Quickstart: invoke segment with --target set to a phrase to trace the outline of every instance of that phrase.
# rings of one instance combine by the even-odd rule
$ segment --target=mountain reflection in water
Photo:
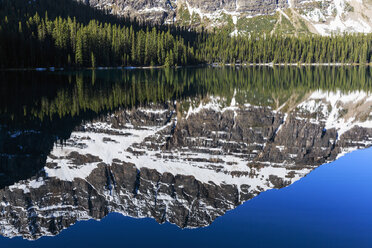
[[[329,67],[285,68],[253,67],[244,69],[226,68],[205,68],[170,70],[97,71],[75,72],[1,72],[0,131],[0,234],[7,237],[21,236],[28,239],[54,235],[80,220],[101,219],[112,212],[138,218],[152,217],[159,223],[170,222],[182,228],[207,227],[218,217],[266,190],[285,187],[300,179],[319,166],[332,161],[352,150],[369,147],[372,143],[372,95],[370,91],[372,81],[370,69],[361,67]]]

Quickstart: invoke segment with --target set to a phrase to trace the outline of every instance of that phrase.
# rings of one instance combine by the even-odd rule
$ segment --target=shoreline
[[[306,67],[327,66],[339,67],[344,66],[351,66],[355,67],[360,66],[372,66],[372,63],[365,64],[357,63],[274,63],[270,62],[272,63],[238,63],[234,64],[230,63],[224,64],[214,63],[208,65],[215,67],[232,66],[253,67],[257,66],[261,66],[276,67],[274,66],[281,67]]]
[[[60,71],[72,71],[95,70],[134,70],[138,69],[142,70],[155,69],[171,69],[192,68],[213,67],[211,68],[234,67],[289,67],[347,67],[360,67],[358,66],[372,67],[372,63],[365,64],[355,63],[234,63],[236,64],[228,63],[224,64],[220,63],[213,63],[211,64],[190,65],[184,66],[175,66],[171,67],[159,66],[128,66],[106,67],[98,67],[94,68],[90,67],[72,68],[56,67],[48,67],[26,68],[4,68],[0,69],[0,71],[47,71],[51,72]]]
[[[76,68],[70,67],[66,68],[62,67],[49,67],[27,68],[4,68],[0,69],[0,71],[36,71],[43,72],[47,71],[51,72],[66,71],[82,71],[87,70],[91,71],[96,70],[136,70],[141,69],[139,70],[158,69],[172,69],[189,68],[193,68],[197,67],[198,68],[210,66],[206,64],[204,65],[200,65],[178,66],[174,67],[156,66],[131,66],[103,67],[98,67],[94,68],[90,67],[84,67]]]

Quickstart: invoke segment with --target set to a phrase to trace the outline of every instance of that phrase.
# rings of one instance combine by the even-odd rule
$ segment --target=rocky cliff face
[[[68,140],[55,146],[47,157],[45,167],[32,177],[0,189],[0,234],[8,237],[21,236],[28,239],[34,239],[47,235],[55,235],[77,221],[89,219],[101,219],[112,211],[136,218],[151,217],[160,223],[171,222],[183,228],[195,228],[209,225],[219,216],[266,190],[285,187],[298,180],[320,165],[332,161],[349,151],[370,146],[372,142],[372,119],[371,115],[372,97],[362,92],[334,93],[317,91],[306,95],[299,100],[290,99],[278,108],[251,105],[249,100],[237,101],[238,91],[231,100],[213,96],[128,110],[118,111],[77,127]]]
[[[332,33],[355,32],[368,33],[372,31],[372,22],[369,17],[372,13],[372,5],[370,1],[364,0],[323,0],[319,1],[289,0],[228,0],[222,1],[200,0],[141,0],[137,1],[131,0],[127,1],[121,0],[79,0],[94,7],[108,10],[115,14],[129,16],[144,20],[162,24],[173,24],[197,27],[204,26],[208,28],[221,27],[225,27],[232,32],[232,35],[267,32],[276,33],[295,34],[312,32],[324,35],[328,35]]]
[[[117,15],[126,16],[136,17],[142,20],[149,21],[157,23],[162,23],[166,20],[171,20],[175,14],[172,2],[163,0],[124,0],[120,1],[116,0],[77,0],[93,7],[101,9],[106,9]]]

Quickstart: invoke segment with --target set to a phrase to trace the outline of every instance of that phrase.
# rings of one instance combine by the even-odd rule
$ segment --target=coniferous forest
[[[132,66],[168,66],[219,63],[351,63],[364,64],[372,62],[372,34],[349,34],[324,37],[316,35],[291,36],[264,34],[257,36],[246,35],[242,36],[234,36],[222,30],[214,31],[195,30],[174,26],[157,26],[123,17],[116,17],[103,11],[94,9],[71,0],[58,0],[54,1],[42,0],[36,1],[14,0],[0,0],[0,68],[68,67]]]

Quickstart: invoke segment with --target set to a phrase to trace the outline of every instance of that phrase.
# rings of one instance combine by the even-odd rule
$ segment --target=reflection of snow
[[[145,138],[155,134],[160,128],[156,127],[145,130],[126,129],[126,132],[132,134],[129,136],[117,135],[109,135],[104,133],[88,132],[74,132],[71,137],[66,146],[62,148],[56,147],[52,152],[53,157],[58,157],[57,159],[49,157],[47,162],[59,164],[54,168],[44,168],[49,177],[56,177],[66,181],[71,181],[77,178],[87,178],[97,165],[97,162],[80,166],[72,165],[71,161],[64,157],[75,151],[81,154],[91,154],[100,158],[107,164],[111,164],[114,159],[117,159],[135,164],[137,168],[141,169],[142,167],[154,169],[160,173],[170,173],[174,175],[186,175],[193,176],[199,181],[206,183],[243,185],[244,184],[250,185],[252,189],[256,189],[260,187],[268,190],[267,181],[270,175],[275,175],[284,179],[288,172],[286,168],[266,166],[257,171],[257,177],[244,176],[240,177],[234,177],[229,174],[233,171],[246,172],[252,172],[246,161],[238,156],[228,155],[209,155],[207,149],[205,153],[188,152],[187,150],[172,152],[173,159],[166,156],[156,156],[160,151],[152,151],[144,150],[144,155],[134,155],[126,150],[135,143],[141,143]],[[223,170],[219,172],[208,166],[208,162],[200,162],[192,161],[192,158],[197,159],[204,159],[204,161],[224,161]],[[296,181],[309,172],[308,168],[297,172],[296,177],[291,180]],[[69,146],[69,143],[79,143],[84,142],[85,145],[83,149],[75,146]],[[116,142],[103,142],[103,137],[108,137]]]
[[[299,154],[289,149],[288,145],[276,144],[270,147],[283,154],[287,153],[287,160],[275,163],[271,161],[257,161],[253,164],[248,162],[272,144],[263,139],[262,143],[230,140],[225,137],[231,133],[223,130],[212,131],[219,143],[215,146],[202,145],[214,141],[209,137],[186,137],[192,144],[195,140],[195,146],[170,148],[170,150],[161,150],[161,144],[165,143],[164,137],[170,137],[169,132],[177,121],[177,117],[171,110],[155,108],[141,108],[134,111],[134,116],[144,118],[136,121],[146,120],[146,118],[159,120],[154,123],[166,123],[137,126],[133,123],[119,123],[120,128],[114,128],[110,122],[95,122],[86,124],[81,127],[86,132],[73,132],[63,147],[55,146],[47,160],[48,164],[44,169],[47,176],[23,181],[9,187],[10,193],[21,189],[25,195],[43,191],[50,184],[55,182],[53,178],[62,179],[68,185],[76,179],[82,179],[92,186],[97,194],[104,199],[108,212],[116,212],[136,218],[153,217],[146,206],[155,202],[166,209],[166,220],[171,221],[172,208],[181,207],[191,212],[193,205],[179,194],[174,197],[166,192],[159,190],[161,186],[167,188],[169,184],[144,179],[149,188],[157,191],[140,192],[140,197],[133,197],[133,192],[119,186],[108,189],[101,185],[96,187],[93,177],[89,177],[101,161],[110,166],[115,161],[120,164],[118,160],[132,164],[143,171],[154,170],[156,174],[170,173],[174,176],[191,176],[200,182],[209,186],[231,186],[238,191],[237,196],[240,205],[242,195],[249,194],[251,198],[264,191],[274,188],[277,180],[282,180],[285,185],[293,183],[303,177],[311,171],[311,165],[298,169],[290,169]],[[295,115],[287,120],[299,119],[330,128],[335,128],[342,134],[355,125],[372,128],[372,122],[367,119],[359,120],[359,114],[370,116],[370,108],[372,104],[372,97],[364,92],[352,92],[348,93],[315,91],[291,111],[284,115],[267,107],[267,111],[282,117],[284,122],[278,127],[276,133],[285,124],[288,116]],[[5,201],[0,201],[0,207],[8,210],[13,208],[44,220],[48,218],[67,217],[75,220],[85,220],[93,217],[84,207],[67,202],[57,201],[50,205],[44,205],[38,202],[29,207],[11,206]],[[218,115],[224,113],[232,119],[234,114],[234,121],[247,111],[264,110],[264,108],[247,103],[239,104],[236,99],[236,90],[230,103],[226,98],[208,97],[193,109],[191,106],[183,121],[191,121],[194,117],[198,118],[207,112]],[[29,235],[30,230],[21,230],[8,219],[3,217],[0,221],[2,235],[10,237],[24,235]],[[198,207],[204,216],[208,216],[208,220],[198,220],[198,226],[208,226],[217,214],[214,206],[202,199],[198,199]],[[358,148],[372,144],[371,137],[361,141],[350,141],[349,147],[339,147],[339,157]],[[73,152],[82,156],[90,154],[99,157],[78,166],[69,155]],[[227,153],[221,148],[223,144],[250,147],[249,153],[236,151]],[[53,235],[48,228],[40,226],[37,234],[44,236]],[[218,199],[226,205],[224,211],[236,207],[236,202]],[[302,115],[307,112],[320,114],[314,119],[306,120]],[[59,198],[67,192],[57,190],[54,194]],[[327,153],[331,148],[326,146],[319,149]],[[353,108],[346,117],[344,108]],[[172,116],[170,121],[161,121],[169,116]],[[126,112],[128,120],[132,120],[130,114]],[[106,117],[116,119],[114,114]],[[338,142],[329,138],[329,143]],[[183,189],[184,185],[174,186]],[[112,166],[105,168],[111,170]],[[255,130],[251,126],[249,130]]]
[[[85,178],[97,167],[98,162],[82,165],[72,165],[71,161],[66,158],[72,151],[83,155],[90,154],[99,157],[105,164],[111,164],[115,159],[135,164],[138,169],[144,167],[154,169],[161,173],[181,174],[193,176],[198,180],[205,183],[213,182],[217,184],[225,183],[239,185],[248,184],[255,188],[260,187],[267,190],[267,183],[269,175],[275,175],[283,179],[288,172],[284,164],[279,164],[272,168],[273,163],[258,162],[267,165],[257,172],[261,178],[248,176],[235,177],[231,176],[232,171],[246,172],[249,176],[253,170],[246,165],[249,161],[245,158],[233,153],[227,155],[219,148],[210,149],[206,147],[193,147],[201,152],[190,152],[187,148],[171,151],[172,158],[164,151],[147,149],[146,145],[138,145],[142,143],[151,145],[151,141],[146,141],[162,135],[160,131],[171,127],[177,120],[175,116],[169,123],[163,126],[150,126],[138,127],[128,124],[122,129],[115,129],[109,124],[101,122],[85,125],[91,132],[73,132],[65,148],[56,147],[52,152],[47,162],[59,164],[56,168],[44,168],[49,177],[57,177],[63,180],[71,181],[78,177]],[[316,91],[296,107],[300,111],[307,111],[311,113],[319,113],[315,119],[309,119],[310,123],[317,124],[324,124],[325,130],[335,128],[338,133],[338,138],[346,132],[356,126],[371,128],[372,122],[369,118],[359,121],[360,115],[372,105],[372,97],[363,92],[353,92],[349,93]],[[205,110],[221,113],[232,111],[235,119],[241,109],[258,108],[249,104],[238,106],[235,97],[236,92],[229,105],[223,106],[221,97],[209,97],[207,101],[201,101],[198,107],[193,108],[191,103],[185,119],[187,119]],[[161,109],[139,109],[144,115],[165,115],[167,110]],[[207,161],[220,161],[223,168],[218,171],[212,166],[213,162]],[[308,172],[308,170],[298,171],[297,177],[292,180],[297,180]],[[282,124],[276,129],[277,134],[285,123],[288,115],[286,113]],[[219,143],[233,143],[220,137]],[[267,144],[258,144],[263,149]],[[282,152],[286,147],[277,147]],[[205,143],[213,142],[206,138]],[[110,140],[113,142],[105,142],[105,138]],[[242,144],[247,147],[253,144]],[[257,150],[252,156],[257,156]],[[296,158],[293,153],[290,158]],[[219,132],[219,134],[223,137],[223,132]],[[197,137],[199,141],[204,137]],[[344,112],[349,109],[346,116]],[[214,151],[213,155],[208,152]],[[297,119],[302,119],[298,115]],[[196,159],[201,159],[202,163]]]
[[[42,177],[38,179],[36,181],[36,179],[29,181],[22,181],[11,186],[8,188],[12,191],[16,189],[20,189],[23,190],[24,193],[29,193],[31,188],[32,189],[38,188],[45,184],[45,183]]]
[[[316,91],[306,100],[298,106],[299,109],[306,110],[312,113],[321,113],[322,117],[317,119],[317,121],[325,122],[325,128],[328,129],[335,128],[338,132],[338,138],[346,132],[356,126],[368,128],[372,128],[372,120],[368,118],[360,120],[360,117],[366,117],[369,113],[370,106],[372,106],[372,96],[367,95],[365,92],[359,92],[343,93],[339,91],[335,92],[330,92]]]

